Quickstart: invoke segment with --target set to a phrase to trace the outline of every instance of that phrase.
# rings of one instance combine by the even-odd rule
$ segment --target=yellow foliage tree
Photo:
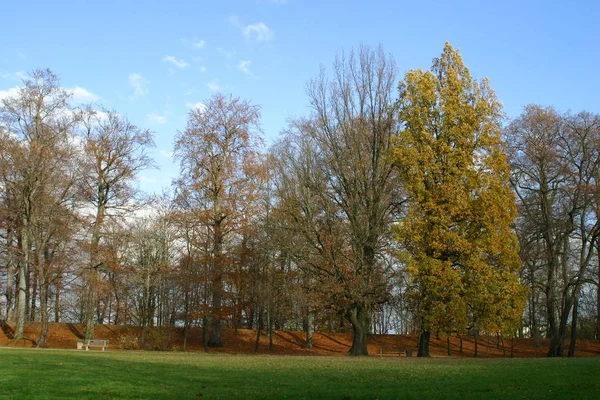
[[[408,72],[399,87],[399,118],[402,128],[396,144],[395,162],[402,172],[404,187],[409,197],[406,215],[397,225],[397,237],[402,245],[402,255],[411,278],[411,290],[420,319],[419,356],[429,356],[429,340],[431,332],[461,332],[470,328],[499,331],[521,317],[524,291],[518,280],[520,265],[516,235],[512,228],[517,212],[515,197],[509,185],[509,169],[501,139],[501,106],[487,80],[477,81],[472,79],[457,50],[447,43],[441,57],[434,59],[431,71],[413,70]]]

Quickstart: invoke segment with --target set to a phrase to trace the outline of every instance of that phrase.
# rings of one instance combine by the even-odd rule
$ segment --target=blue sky
[[[276,138],[289,117],[305,114],[307,109],[306,82],[318,74],[320,65],[330,66],[336,54],[362,44],[381,46],[396,59],[401,76],[410,69],[430,67],[432,59],[440,54],[446,40],[459,49],[474,78],[489,77],[508,116],[517,116],[525,105],[535,103],[554,106],[560,110],[600,112],[600,2],[596,1],[315,1],[288,0],[206,1],[195,0],[147,1],[65,1],[31,0],[27,2],[9,1],[2,5],[0,28],[0,95],[19,85],[21,75],[36,68],[48,67],[60,75],[63,87],[75,90],[76,98],[82,101],[93,100],[126,115],[134,123],[155,132],[157,148],[153,152],[161,170],[144,171],[139,187],[148,191],[161,191],[178,172],[170,156],[176,131],[184,129],[189,107],[210,97],[215,90],[241,97],[261,106],[264,135],[268,143]]]

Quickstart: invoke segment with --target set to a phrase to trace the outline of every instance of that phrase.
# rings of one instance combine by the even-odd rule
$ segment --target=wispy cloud
[[[234,51],[230,51],[221,47],[220,47],[216,49],[218,50],[217,51],[222,54],[227,58],[232,58],[234,57],[236,53]]]
[[[247,39],[254,40],[261,42],[267,42],[272,40],[274,36],[273,32],[267,25],[262,22],[256,22],[258,23],[248,25],[244,27],[242,31],[244,35]]]
[[[3,79],[18,80],[22,80],[28,78],[27,74],[21,71],[17,71],[19,72],[9,73],[1,73],[0,71],[0,78]]]
[[[238,65],[237,67],[238,69],[239,70],[245,74],[250,77],[256,77],[250,69],[251,61],[249,60],[241,60]]]
[[[76,103],[87,103],[96,101],[100,99],[100,97],[86,89],[78,86],[74,86],[76,87],[67,90],[72,96],[72,100]]]
[[[133,97],[139,97],[147,95],[149,92],[147,85],[147,81],[141,74],[137,73],[131,73],[128,78],[129,84],[134,90]]]
[[[186,102],[186,107],[190,108],[191,109],[196,109],[202,112],[205,110],[206,110],[206,106],[203,102],[199,102],[193,103],[188,102],[187,104]]]
[[[193,40],[192,43],[192,45],[196,48],[200,49],[205,47],[206,43],[206,41],[204,40]]]
[[[161,114],[151,113],[147,114],[147,118],[148,122],[162,125],[163,124],[167,123],[168,119],[168,113]]]
[[[253,40],[261,42],[268,42],[274,39],[274,34],[272,30],[263,22],[258,22],[244,26],[240,21],[239,16],[230,16],[227,20],[228,22],[238,28],[242,33],[248,40]]]
[[[206,85],[209,90],[214,91],[219,91],[221,88],[217,81],[215,80],[211,80],[213,81],[209,81]]]
[[[164,62],[170,63],[177,67],[178,68],[182,69],[188,67],[189,65],[186,61],[179,59],[169,55],[167,55],[161,60]]]
[[[173,151],[171,151],[159,150],[159,154],[164,157],[167,158],[172,158],[173,156]]]

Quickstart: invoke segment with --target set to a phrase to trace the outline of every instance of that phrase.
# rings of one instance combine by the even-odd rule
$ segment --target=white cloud
[[[237,67],[238,69],[239,70],[248,76],[253,77],[255,76],[251,71],[249,68],[251,64],[251,61],[249,60],[241,60],[238,65]]]
[[[200,49],[206,46],[206,41],[204,40],[194,40],[193,42],[192,40],[192,45],[196,48]]]
[[[0,90],[0,100],[7,98],[14,97],[18,95],[20,87],[14,87],[6,90]]]
[[[171,151],[159,150],[160,155],[161,155],[166,158],[172,158],[173,156],[173,151]]]
[[[147,87],[147,81],[141,74],[137,73],[131,73],[128,78],[129,84],[134,90],[133,97],[138,97],[148,95],[149,91]]]
[[[240,29],[244,36],[249,40],[255,40],[261,42],[267,42],[272,40],[274,36],[273,32],[266,24],[262,22],[258,22],[244,26],[240,22],[239,16],[230,16],[227,20],[229,23]]]
[[[147,120],[152,123],[161,124],[161,125],[167,123],[167,119],[168,115],[167,113],[163,114],[149,113],[151,114],[147,114]]]
[[[199,69],[202,73],[203,71],[203,73],[207,71],[207,68],[204,66],[200,66]]]
[[[243,28],[242,32],[247,39],[252,39],[261,42],[267,42],[273,39],[273,33],[271,29],[267,25],[262,22],[256,22],[258,23],[248,25]]]
[[[186,61],[179,59],[169,55],[166,55],[162,60],[163,62],[167,62],[172,64],[178,68],[182,69],[188,67],[189,65]]]
[[[84,88],[78,86],[74,86],[76,87],[67,90],[72,96],[72,100],[77,103],[87,103],[97,101],[100,97]]]
[[[236,53],[232,51],[227,50],[223,48],[219,47],[218,49],[217,47],[217,51],[222,54],[227,58],[231,58],[235,56]]]
[[[217,81],[215,80],[211,80],[213,81],[209,81],[206,85],[209,90],[213,91],[217,91],[221,89],[221,88]]]
[[[196,102],[198,103],[186,103],[186,107],[190,108],[191,109],[197,109],[201,111],[201,112],[207,109],[205,104],[201,102]]]

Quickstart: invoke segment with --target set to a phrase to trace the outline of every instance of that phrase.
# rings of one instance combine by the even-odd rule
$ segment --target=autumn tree
[[[98,300],[99,269],[106,263],[101,254],[101,243],[103,236],[103,230],[107,219],[121,217],[142,204],[139,192],[134,185],[135,180],[140,171],[153,167],[154,163],[146,151],[154,145],[152,133],[133,124],[125,117],[112,110],[96,109],[89,107],[82,111],[84,156],[82,162],[83,178],[80,183],[81,194],[93,212],[89,217],[91,221],[89,248],[89,263],[83,275],[86,285],[86,294],[84,302],[85,338],[93,340],[96,308]]]
[[[510,172],[501,141],[501,107],[487,80],[474,81],[457,50],[447,43],[442,55],[434,60],[430,71],[414,70],[408,72],[399,86],[399,120],[402,126],[396,145],[395,160],[402,173],[404,186],[409,198],[406,213],[397,225],[397,237],[403,247],[402,256],[411,275],[413,296],[421,321],[418,356],[429,356],[429,340],[432,332],[474,329],[497,329],[498,324],[520,318],[522,290],[517,275],[520,269],[517,240],[512,227],[517,211],[514,195],[509,184]]]
[[[189,114],[187,126],[185,130],[177,134],[175,146],[175,157],[180,161],[180,177],[176,183],[179,194],[187,197],[186,203],[192,208],[196,209],[199,220],[210,232],[210,251],[207,255],[212,277],[211,287],[212,305],[211,311],[212,327],[211,336],[207,343],[210,347],[223,347],[220,334],[221,324],[223,317],[224,274],[231,259],[231,252],[226,251],[227,241],[232,239],[244,218],[246,207],[254,201],[257,154],[257,147],[260,143],[260,108],[246,101],[217,93],[204,103],[205,107],[192,109]]]
[[[523,254],[525,264],[528,268],[532,284],[541,287],[545,298],[545,308],[550,344],[548,355],[552,357],[562,357],[570,319],[572,323],[571,329],[572,335],[569,355],[573,356],[576,336],[578,304],[581,291],[585,285],[595,281],[592,275],[592,262],[596,253],[595,247],[600,236],[600,222],[598,218],[598,200],[600,193],[597,183],[600,169],[600,116],[591,113],[561,114],[552,108],[529,104],[522,114],[511,122],[506,131],[511,150],[512,182],[519,199],[520,214],[519,223],[520,238],[523,248],[531,250]],[[537,298],[531,298],[530,303],[534,310],[539,309]]]
[[[370,316],[375,305],[385,301],[389,292],[388,281],[390,270],[386,267],[384,249],[389,243],[389,231],[393,213],[401,200],[397,178],[392,162],[392,138],[397,134],[396,107],[394,99],[396,68],[394,61],[379,48],[375,51],[363,45],[359,50],[336,58],[331,79],[324,72],[308,86],[311,116],[293,121],[281,141],[274,150],[279,160],[278,174],[279,210],[285,215],[280,228],[293,234],[292,246],[287,250],[299,267],[312,276],[331,307],[342,314],[352,326],[353,340],[350,354],[356,356],[367,355],[367,336],[370,325]]]
[[[53,245],[64,230],[60,228],[69,225],[73,210],[74,185],[77,175],[73,163],[74,146],[73,141],[75,124],[78,120],[69,105],[70,94],[60,86],[58,77],[52,71],[45,69],[32,72],[14,96],[3,99],[0,105],[0,121],[4,144],[2,148],[3,184],[11,215],[8,220],[7,231],[11,233],[8,241],[13,264],[15,252],[19,255],[17,265],[18,292],[16,298],[16,323],[14,339],[19,341],[23,336],[28,304],[31,303],[31,315],[37,303],[37,290],[39,286],[42,326],[42,331],[37,344],[43,347],[47,330],[48,316],[47,304],[49,281],[49,269],[52,265]],[[33,285],[30,298],[29,284]],[[18,243],[18,248],[12,247]]]

